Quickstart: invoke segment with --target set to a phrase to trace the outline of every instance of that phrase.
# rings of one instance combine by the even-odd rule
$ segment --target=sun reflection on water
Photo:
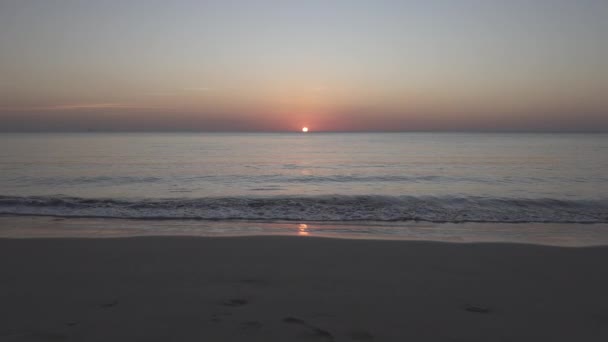
[[[310,234],[308,230],[308,225],[306,224],[299,224],[298,227],[298,235],[301,236],[307,236]]]

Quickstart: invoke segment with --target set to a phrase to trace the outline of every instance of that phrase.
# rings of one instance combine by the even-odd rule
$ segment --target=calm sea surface
[[[485,222],[608,223],[608,134],[500,134],[430,133],[370,134],[366,133],[212,134],[121,134],[90,133],[86,134],[0,134],[0,215],[47,215],[65,217],[131,218],[219,220],[382,222]]]

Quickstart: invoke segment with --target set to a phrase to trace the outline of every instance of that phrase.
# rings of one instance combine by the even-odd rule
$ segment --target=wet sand
[[[97,239],[0,239],[0,341],[608,341],[608,247],[571,248],[507,244],[453,244],[425,242],[324,239],[305,237],[239,237],[233,238],[140,237]]]

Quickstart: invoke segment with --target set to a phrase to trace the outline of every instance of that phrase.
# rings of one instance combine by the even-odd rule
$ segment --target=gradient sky
[[[306,125],[317,131],[488,130],[608,131],[608,0],[562,0],[328,1],[116,1],[0,0],[0,131],[146,130],[255,131],[297,130]]]

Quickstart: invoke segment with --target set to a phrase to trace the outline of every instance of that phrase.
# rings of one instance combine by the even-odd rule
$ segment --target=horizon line
[[[220,133],[270,134],[274,133],[279,134],[291,133],[303,135],[308,134],[330,133],[334,134],[345,133],[393,133],[397,134],[402,133],[502,133],[509,134],[520,133],[524,134],[535,133],[540,134],[544,133],[549,134],[561,133],[566,134],[608,134],[608,130],[397,130],[352,130],[346,131],[324,130],[313,130],[305,133],[299,130],[208,130],[210,131],[202,130],[47,130],[25,130],[3,131],[0,130],[0,134],[17,134],[28,133],[32,134],[39,133],[43,134],[60,133],[88,133],[92,134],[99,133],[194,133]]]

